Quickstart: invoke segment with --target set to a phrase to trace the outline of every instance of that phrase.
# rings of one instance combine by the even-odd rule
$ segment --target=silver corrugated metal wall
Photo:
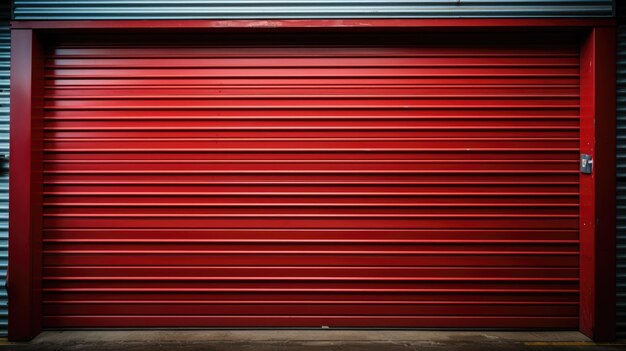
[[[9,152],[9,89],[10,33],[8,20],[10,16],[10,7],[0,5],[0,155],[4,155],[8,156]],[[0,160],[0,336],[6,336],[8,317],[7,294],[5,287],[5,282],[8,260],[8,162]]]
[[[6,336],[8,310],[7,301],[7,293],[5,287],[5,281],[8,259],[8,161],[1,161],[0,170],[0,336]],[[8,21],[0,22],[0,155],[9,155],[9,69],[10,47],[10,35]]]
[[[617,167],[618,171],[617,178],[617,282],[617,321],[618,335],[621,337],[626,337],[626,26],[620,26],[618,31],[617,90]]]
[[[13,18],[17,20],[153,19],[192,19],[281,18],[455,18],[560,17],[608,17],[614,14],[613,0],[386,0],[14,0]],[[619,137],[618,164],[618,211],[618,317],[621,336],[626,337],[626,26],[620,29],[618,99]],[[8,153],[8,117],[9,33],[7,24],[0,19],[0,154]],[[0,335],[6,330],[6,294],[3,287],[7,261],[7,226],[8,174],[5,161],[0,168],[0,285]],[[8,7],[0,5],[0,12],[9,13]]]
[[[15,0],[14,18],[20,20],[36,20],[40,19],[55,20],[86,19],[196,19],[219,18],[224,19],[247,18],[401,18],[508,17],[566,17],[579,16],[592,17],[611,16],[613,12],[613,0],[177,0]]]

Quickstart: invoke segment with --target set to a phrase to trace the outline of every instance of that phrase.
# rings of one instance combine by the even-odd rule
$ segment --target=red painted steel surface
[[[390,33],[381,37],[349,35],[239,36],[206,39],[160,37],[161,46],[130,36],[93,40],[93,46],[70,41],[55,45],[46,63],[43,289],[43,327],[246,326],[494,327],[578,328],[579,198],[579,51],[576,37],[564,33],[525,37],[520,34],[419,36]]]
[[[597,341],[607,341],[615,338],[615,289],[616,249],[615,220],[616,203],[615,188],[616,177],[615,96],[615,28],[596,28],[589,32],[581,48],[581,90],[581,99],[586,102],[581,104],[581,153],[592,155],[594,159],[594,170],[592,174],[581,174],[580,186],[581,192],[581,219],[580,223],[581,253],[581,294],[580,331]]]
[[[14,30],[11,34],[11,120],[11,132],[10,147],[12,151],[10,162],[9,244],[10,248],[7,283],[7,289],[10,296],[8,334],[12,340],[26,340],[39,333],[41,329],[41,305],[42,264],[41,260],[42,242],[42,182],[42,174],[43,86],[43,54],[40,43],[30,30]]]
[[[90,20],[46,21],[15,21],[11,23],[12,28],[53,30],[60,29],[148,29],[152,30],[165,29],[183,30],[196,29],[253,29],[257,30],[266,29],[326,29],[333,28],[350,29],[354,28],[379,30],[393,28],[411,29],[420,31],[436,28],[449,30],[455,28],[459,30],[482,28],[502,29],[507,28],[581,28],[615,26],[617,21],[613,18],[504,18],[472,19],[466,18],[444,19],[423,19],[290,19],[232,20]]]

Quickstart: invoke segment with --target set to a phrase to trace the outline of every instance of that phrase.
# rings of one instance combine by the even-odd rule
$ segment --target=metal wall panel
[[[577,37],[561,33],[529,37],[519,34],[389,35],[361,37],[355,34],[313,34],[220,36],[211,42],[160,35],[157,43],[141,38],[99,37],[88,44],[66,38],[51,51],[46,62],[44,201],[44,327],[292,326],[383,327],[493,327],[578,328],[579,121],[579,53]]]
[[[226,19],[249,18],[410,18],[503,17],[604,17],[613,15],[613,0],[420,0],[235,0],[45,0],[15,0],[14,18],[21,20],[119,19],[196,19],[219,18]]]
[[[5,281],[8,259],[8,162],[0,160],[0,264],[0,336],[6,336],[7,320],[7,295],[5,287]],[[8,22],[4,22],[0,21],[0,155],[8,156],[9,152],[9,69],[10,47],[10,35]]]
[[[10,3],[6,2],[0,4],[0,155],[9,156],[9,93],[10,51],[10,37],[9,20],[11,16],[11,10]],[[0,162],[0,337],[4,337],[7,333],[8,315],[8,295],[5,288],[8,259],[8,161]]]
[[[617,178],[617,246],[617,325],[619,336],[626,337],[626,26],[620,26],[618,32],[618,49],[617,68],[618,72],[617,83],[617,160],[617,167],[618,171]]]

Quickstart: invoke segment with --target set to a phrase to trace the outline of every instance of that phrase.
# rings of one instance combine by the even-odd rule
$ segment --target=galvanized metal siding
[[[617,288],[617,308],[618,334],[623,337],[626,337],[626,26],[619,27],[618,38],[618,73],[617,82],[618,86],[617,95],[618,99],[617,104],[617,139],[618,146],[617,153],[617,164],[618,170],[617,179],[618,183],[617,194],[618,205],[617,212]]]
[[[0,161],[0,336],[6,336],[7,322],[7,293],[5,287],[5,281],[8,259],[8,162],[4,161]],[[0,21],[0,155],[8,155],[9,149],[9,69],[10,47],[10,34],[8,21]]]
[[[613,0],[427,0],[252,0],[65,0],[15,0],[14,18],[20,20],[121,19],[195,19],[218,18],[226,19],[247,18],[440,18],[472,17],[604,17],[613,15]]]

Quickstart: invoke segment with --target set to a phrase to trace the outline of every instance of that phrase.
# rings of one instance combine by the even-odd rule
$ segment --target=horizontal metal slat
[[[448,0],[427,1],[415,0],[398,0],[391,2],[376,0],[357,1],[353,0],[302,0],[294,1],[272,0],[248,0],[220,1],[210,0],[177,2],[170,0],[147,1],[143,0],[122,1],[106,0],[87,1],[65,0],[57,1],[35,0],[15,0],[14,18],[22,20],[111,19],[202,19],[213,18],[220,19],[315,18],[442,18],[475,17],[608,17],[614,15],[613,2],[609,0],[575,0],[571,1],[555,0],[548,1],[518,0],[507,0],[493,1],[471,0],[452,1]]]

